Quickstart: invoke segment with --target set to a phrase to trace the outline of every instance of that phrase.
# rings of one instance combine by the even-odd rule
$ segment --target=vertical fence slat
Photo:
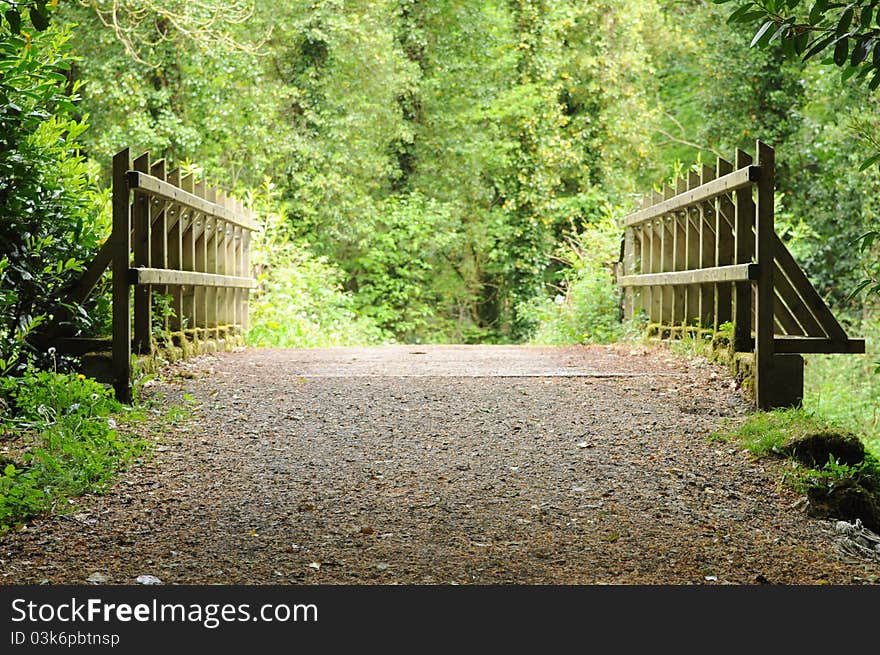
[[[666,248],[666,227],[663,223],[663,217],[661,216],[652,221],[654,228],[654,268],[656,273],[661,273],[665,270]],[[655,317],[653,321],[663,326],[664,322],[663,319],[666,314],[666,310],[663,305],[664,297],[666,294],[666,290],[663,286],[654,288],[654,294],[651,298],[651,303]],[[651,204],[655,205],[663,200],[663,194],[653,190],[651,193]]]
[[[208,255],[207,241],[208,237],[208,217],[200,213],[195,214],[195,223],[193,227],[195,256],[195,270],[199,272],[210,272],[207,265]],[[194,302],[196,309],[196,323],[199,339],[205,340],[209,339],[209,329],[211,318],[208,313],[206,286],[197,285],[194,290]],[[204,199],[206,187],[204,180],[196,180],[193,187],[193,194]]]
[[[686,233],[687,269],[692,270],[700,268],[700,210],[697,206],[687,210]],[[700,285],[687,285],[686,296],[686,317],[688,325],[696,325],[700,320]],[[693,171],[687,171],[687,189],[697,188],[700,184],[700,177]]]
[[[715,248],[715,211],[713,202],[701,203],[699,210],[700,223],[699,227],[700,237],[700,268],[710,268],[715,266],[716,255]],[[715,283],[700,284],[700,324],[702,328],[712,328],[716,325],[715,292]],[[700,180],[701,184],[706,184],[715,179],[715,170],[705,165],[701,169]]]
[[[219,272],[218,256],[220,233],[220,220],[215,217],[210,218],[205,216],[204,234],[206,254],[205,263],[205,271],[214,274]],[[221,290],[216,287],[207,287],[205,291],[205,303],[209,338],[217,340],[219,336],[219,328],[222,308],[220,302],[222,295]],[[213,187],[204,186],[203,197],[213,203],[222,205],[220,199],[222,192]]]
[[[770,380],[773,368],[775,297],[773,282],[775,265],[773,237],[775,233],[774,222],[775,155],[774,150],[765,144],[758,142],[756,146],[757,162],[760,172],[757,189],[755,240],[756,260],[758,271],[756,306],[755,362],[756,384],[756,404],[761,409],[769,408],[772,390]]]
[[[674,271],[683,271],[687,269],[687,245],[686,230],[688,218],[686,212],[675,212],[673,226],[674,232]],[[687,321],[686,302],[686,287],[678,285],[673,290],[673,323],[684,327]],[[687,190],[687,183],[680,177],[675,180],[674,193],[679,194]]]
[[[131,226],[129,197],[130,193],[126,174],[130,166],[130,149],[125,149],[114,156],[112,164],[112,202],[113,224],[111,237],[112,251],[112,318],[113,326],[112,363],[115,393],[118,400],[126,403],[131,401],[131,336],[128,270],[130,263],[131,239]]]
[[[734,227],[735,249],[735,264],[751,263],[753,257],[755,241],[753,234],[753,229],[755,218],[755,209],[752,197],[752,188],[750,186],[735,192],[735,216]],[[752,298],[751,282],[739,282],[734,284],[734,349],[739,352],[747,352],[752,350],[751,326]],[[735,165],[737,170],[752,164],[752,157],[742,150],[736,151]]]
[[[715,232],[716,266],[726,266],[734,263],[734,242],[732,225],[734,224],[734,206],[730,195],[725,194],[716,199],[715,206]],[[716,328],[733,320],[732,303],[732,285],[728,283],[715,284]],[[720,177],[733,171],[733,165],[719,156],[716,162],[716,175]]]
[[[141,193],[134,193],[132,209],[134,267],[150,267],[150,252],[151,243],[150,232],[151,209],[148,195]],[[137,285],[134,289],[134,347],[136,352],[143,354],[152,352],[151,325],[151,285]],[[149,153],[144,153],[132,163],[133,170],[149,174],[150,166],[150,158]]]
[[[157,199],[150,199],[150,221],[151,225],[150,232],[150,266],[154,268],[168,269],[168,251],[167,244],[168,240],[167,215],[165,203]],[[152,176],[164,181],[166,180],[166,161],[162,159],[151,165],[150,172]],[[163,307],[168,294],[169,289],[165,286],[160,286],[152,289],[162,295]],[[171,328],[167,312],[162,318],[162,328],[167,331]]]
[[[180,206],[172,204],[166,211],[166,219],[171,225],[167,233],[167,266],[173,270],[182,270],[182,227],[179,215],[182,210]],[[171,302],[171,314],[169,328],[173,333],[181,332],[185,327],[182,299],[182,288],[176,285],[170,288]],[[180,186],[180,171],[176,169],[167,174],[167,181],[174,186]]]
[[[249,277],[253,274],[250,257],[250,252],[251,230],[242,230],[241,239],[241,254],[240,258],[242,269],[241,275]],[[249,328],[249,302],[250,294],[248,290],[241,291],[242,305],[240,315],[240,322],[242,334],[245,334]],[[256,215],[249,211],[248,214],[252,220],[256,220]]]
[[[182,247],[182,267],[184,271],[196,271],[195,240],[194,232],[195,226],[195,214],[193,210],[181,207],[180,214],[180,224]],[[197,324],[198,320],[194,286],[184,286],[182,290],[182,313],[187,331],[193,335],[197,335]],[[192,174],[188,174],[180,179],[180,188],[185,191],[192,192],[194,187],[194,182]]]

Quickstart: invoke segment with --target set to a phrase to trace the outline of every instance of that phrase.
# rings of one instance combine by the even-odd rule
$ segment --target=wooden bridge
[[[729,355],[752,382],[757,408],[798,405],[803,395],[803,353],[863,353],[864,339],[850,339],[774,230],[774,149],[760,142],[756,144],[757,160],[739,150],[733,164],[719,157],[714,169],[706,166],[644,197],[638,210],[623,220],[624,236],[619,281],[624,290],[624,316],[630,318],[645,316],[651,333],[661,338],[676,338],[685,334],[718,335],[730,328]],[[148,152],[132,160],[128,148],[113,159],[113,233],[70,296],[72,304],[83,301],[112,261],[113,314],[112,367],[117,396],[129,400],[133,353],[148,354],[159,348],[178,348],[184,355],[240,341],[248,325],[248,294],[256,285],[250,265],[250,238],[258,226],[252,213],[224,192],[177,170],[166,173],[164,160],[151,163]],[[96,347],[95,340],[59,340],[59,347],[81,351]]]

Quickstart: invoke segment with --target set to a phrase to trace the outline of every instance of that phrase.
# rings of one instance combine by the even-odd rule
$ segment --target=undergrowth
[[[63,506],[66,500],[88,492],[104,492],[114,472],[145,450],[146,442],[142,439],[124,434],[117,430],[116,417],[126,409],[114,399],[112,392],[96,381],[81,375],[29,369],[22,376],[0,378],[0,507],[0,533],[40,513]]]
[[[711,434],[710,440],[738,443],[756,457],[786,457],[790,464],[783,478],[783,482],[807,497],[811,513],[816,516],[849,520],[859,519],[871,530],[880,531],[880,460],[864,446],[862,440],[844,427],[805,409],[786,409],[767,412],[755,412],[739,425]]]

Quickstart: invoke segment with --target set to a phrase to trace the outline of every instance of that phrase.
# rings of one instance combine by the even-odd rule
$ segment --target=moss
[[[783,452],[803,465],[810,467],[823,466],[828,462],[830,457],[840,463],[852,466],[862,463],[865,458],[865,446],[855,435],[831,431],[821,431],[792,438],[784,447]]]

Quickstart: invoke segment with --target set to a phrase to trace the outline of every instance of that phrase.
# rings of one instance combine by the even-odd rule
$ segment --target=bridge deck
[[[137,575],[152,574],[167,583],[657,583],[852,582],[855,575],[879,574],[837,559],[829,524],[807,518],[794,504],[798,498],[779,486],[782,464],[756,462],[737,448],[706,439],[725,417],[742,417],[749,404],[722,371],[704,362],[673,357],[668,351],[627,347],[398,347],[370,349],[250,350],[205,357],[172,367],[166,380],[145,390],[166,402],[192,398],[193,416],[176,427],[159,418],[140,428],[160,435],[156,456],[121,475],[111,495],[83,499],[81,510],[69,517],[39,520],[28,530],[5,536],[0,551],[0,583],[79,582],[98,572],[114,583],[132,583]]]

